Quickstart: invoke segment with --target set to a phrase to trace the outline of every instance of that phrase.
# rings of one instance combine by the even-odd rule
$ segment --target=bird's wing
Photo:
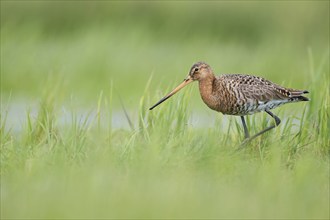
[[[261,101],[277,100],[281,100],[288,99],[288,97],[283,90],[281,90],[273,86],[265,85],[251,85],[241,84],[237,86],[241,87],[238,89],[244,94],[247,99],[251,99]]]
[[[225,77],[230,86],[238,92],[240,96],[242,96],[247,99],[251,99],[260,101],[277,100],[284,100],[290,98],[293,91],[289,90],[261,77],[239,74],[229,74]]]

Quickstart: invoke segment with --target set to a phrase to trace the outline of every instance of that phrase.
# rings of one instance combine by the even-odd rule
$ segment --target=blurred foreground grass
[[[312,102],[301,108],[304,113],[298,125],[293,124],[292,117],[278,128],[257,139],[240,151],[236,151],[244,135],[239,122],[231,118],[229,125],[223,126],[220,116],[212,129],[195,128],[187,125],[189,114],[187,107],[190,93],[186,92],[176,97],[176,101],[168,103],[166,108],[159,108],[158,111],[146,112],[146,107],[150,105],[147,94],[140,99],[139,122],[136,128],[132,131],[113,129],[109,123],[107,128],[99,126],[104,115],[111,114],[111,97],[101,95],[94,119],[87,123],[87,118],[80,118],[73,110],[71,121],[67,126],[58,126],[53,104],[48,95],[41,106],[38,116],[34,118],[27,114],[23,130],[19,136],[15,136],[5,125],[5,117],[1,129],[1,218],[229,218],[282,218],[325,219],[329,218],[329,99],[329,93],[324,93],[320,100]],[[267,124],[265,115],[258,114],[249,120],[250,127],[254,133]],[[320,89],[329,89],[329,76],[323,80]]]
[[[146,3],[118,2],[35,2],[1,1],[1,218],[255,218],[280,218],[329,219],[329,193],[330,109],[329,48],[329,1],[304,2],[273,2],[269,3],[213,2]],[[175,96],[164,105],[150,112],[146,110],[173,86],[184,78],[191,64],[199,60],[207,61],[217,72],[239,72],[257,74],[287,86],[309,90],[311,101],[284,106],[274,112],[284,121],[279,127],[257,139],[241,151],[235,151],[244,137],[239,122],[235,117],[218,115],[208,128],[200,127],[187,123],[196,107],[216,115],[204,106],[198,97],[196,85]],[[136,115],[133,130],[115,129],[111,122],[114,112],[121,108],[118,93],[129,111]],[[257,114],[247,120],[252,133],[259,131],[272,121],[265,115]],[[17,102],[23,102],[27,111],[19,111],[20,123],[11,125],[7,114]],[[81,101],[91,112],[85,115],[79,114]],[[67,109],[70,116],[63,124],[61,108]]]

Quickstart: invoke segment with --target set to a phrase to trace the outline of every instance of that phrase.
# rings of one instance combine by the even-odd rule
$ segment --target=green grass
[[[301,126],[296,130],[291,121],[260,137],[240,151],[236,151],[242,140],[242,132],[234,119],[223,129],[221,115],[212,129],[195,128],[187,125],[189,114],[187,105],[191,91],[185,92],[157,109],[148,112],[147,108],[150,104],[147,88],[146,93],[140,100],[139,121],[138,126],[134,131],[114,130],[110,127],[101,127],[99,118],[111,112],[111,97],[102,94],[95,106],[97,113],[89,123],[87,117],[79,118],[73,109],[71,119],[65,127],[59,127],[51,93],[47,95],[41,103],[38,116],[34,118],[27,114],[24,128],[19,136],[14,135],[5,125],[5,114],[1,130],[1,169],[2,181],[1,190],[2,218],[203,218],[329,218],[329,212],[329,122],[329,93],[324,93],[318,100],[302,105],[303,117],[299,118]],[[268,124],[262,115],[257,115],[248,121],[253,132]],[[319,90],[330,88],[328,76]]]
[[[161,3],[101,2],[93,4],[85,2],[78,6],[75,2],[26,3],[1,1],[1,101],[0,129],[1,153],[1,219],[20,218],[190,218],[330,219],[330,166],[330,126],[329,21],[328,1],[259,3],[225,2]],[[237,151],[243,139],[243,131],[239,117],[221,115],[208,109],[200,100],[196,83],[191,85],[152,111],[147,109],[185,77],[192,63],[200,60],[208,62],[216,72],[239,72],[260,75],[284,86],[309,90],[311,101],[286,105],[273,111],[283,120],[280,126],[254,140],[243,149]],[[250,132],[254,134],[274,122],[265,113],[249,116],[247,121]],[[195,114],[212,115],[214,120],[204,127],[189,121]],[[126,129],[116,128],[113,121],[118,112],[127,117],[123,124],[131,120],[133,125]],[[17,104],[23,104],[24,109],[17,113]],[[205,9],[209,13],[199,16]]]

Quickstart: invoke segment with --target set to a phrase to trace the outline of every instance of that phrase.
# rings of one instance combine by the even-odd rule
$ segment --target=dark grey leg
[[[244,130],[245,138],[246,139],[250,137],[246,124],[244,117],[245,116],[240,116],[241,118]]]
[[[281,121],[278,117],[268,110],[265,110],[265,112],[269,114],[269,115],[275,119],[275,124],[270,126],[256,134],[249,138],[244,140],[242,144],[244,144],[259,136],[272,129],[279,125],[281,122]]]

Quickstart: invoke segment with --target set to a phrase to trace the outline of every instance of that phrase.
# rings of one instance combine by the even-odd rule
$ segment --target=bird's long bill
[[[184,87],[190,83],[194,81],[192,79],[189,75],[183,82],[174,89],[168,94],[160,100],[154,105],[150,108],[148,109],[151,110],[160,104],[165,101],[176,93]]]

